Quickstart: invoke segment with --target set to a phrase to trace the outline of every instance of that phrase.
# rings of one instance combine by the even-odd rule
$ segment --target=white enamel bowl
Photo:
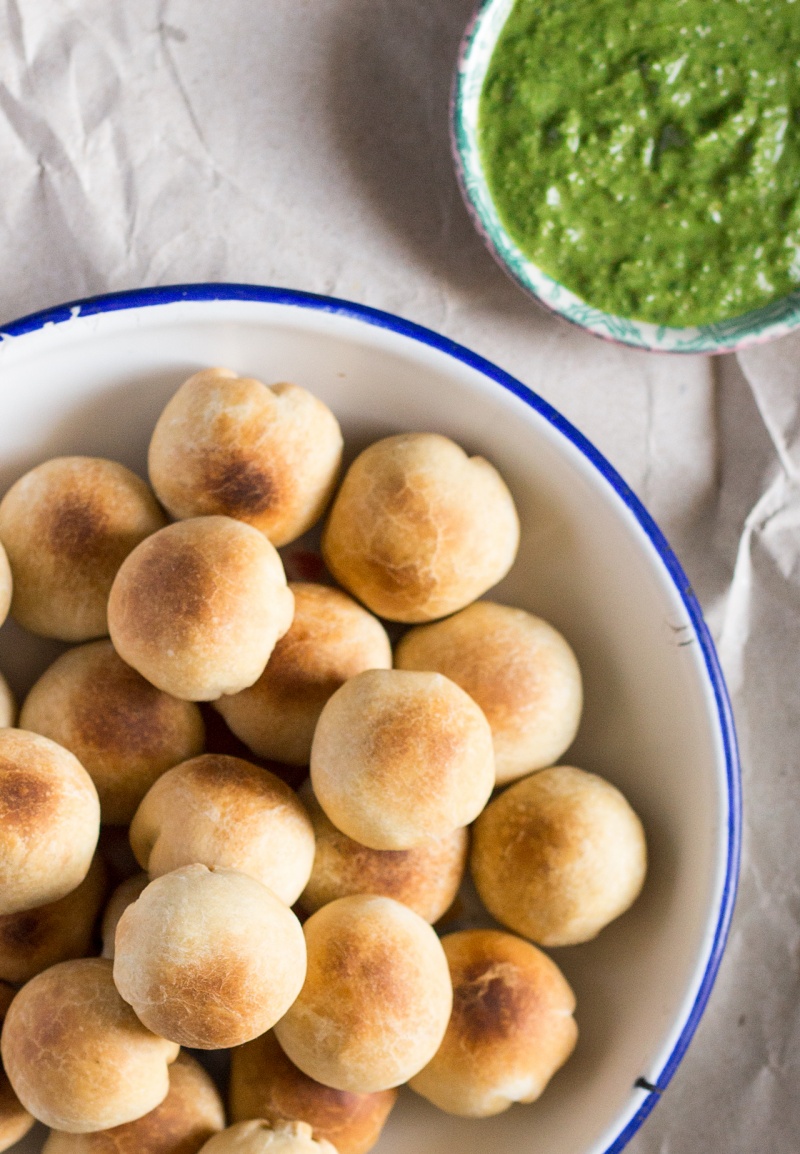
[[[578,740],[565,760],[606,776],[623,790],[646,823],[651,858],[647,886],[634,908],[589,945],[552,952],[576,990],[581,1037],[576,1053],[539,1102],[481,1122],[450,1118],[405,1091],[377,1149],[382,1154],[594,1154],[619,1150],[653,1106],[677,1065],[703,1011],[719,962],[735,895],[740,815],[735,740],[725,689],[710,638],[686,578],[655,525],[612,468],[574,428],[521,384],[466,350],[397,318],[325,298],[240,286],[213,285],[153,290],[93,300],[9,325],[0,344],[0,493],[30,466],[57,454],[112,456],[144,474],[148,440],[161,407],[183,379],[202,366],[221,364],[268,381],[293,380],[322,397],[338,414],[351,455],[372,440],[399,430],[429,430],[447,434],[497,465],[514,494],[524,527],[519,557],[511,574],[491,596],[539,613],[562,630],[575,649],[585,676],[586,709]],[[21,695],[50,659],[55,647],[29,638],[9,623],[0,632],[0,667]],[[37,1134],[17,1148],[27,1153],[41,1149]]]

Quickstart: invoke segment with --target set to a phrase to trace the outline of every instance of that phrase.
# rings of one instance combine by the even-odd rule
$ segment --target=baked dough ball
[[[412,629],[397,645],[396,666],[403,669],[430,670],[444,674],[468,693],[482,709],[490,725],[494,747],[497,784],[504,784],[555,762],[573,742],[582,712],[582,684],[580,670],[570,646],[550,624],[524,611],[481,600],[444,621]]]
[[[95,788],[87,773],[72,754],[48,739],[22,730],[0,728],[0,915],[26,911],[62,898],[80,885],[89,870],[99,835],[99,804]]]
[[[233,1122],[262,1118],[273,1125],[282,1121],[299,1120],[312,1127],[314,1138],[328,1140],[340,1154],[367,1154],[378,1141],[383,1127],[397,1099],[398,1090],[390,1089],[370,1094],[359,1094],[333,1089],[311,1079],[296,1067],[284,1053],[272,1031],[232,1051],[229,1097],[230,1113]]]
[[[13,1090],[1,1062],[0,1064],[0,1151],[7,1150],[23,1137],[34,1126],[34,1119],[26,1109],[22,1106]],[[10,985],[0,982],[0,1026],[16,993]]]
[[[473,821],[485,806],[493,789],[495,772],[490,727],[480,709],[465,692],[441,674],[390,670],[365,672],[347,681],[330,699],[323,710],[315,732],[311,757],[311,776],[314,792],[325,813],[337,828],[361,844],[374,849],[408,849],[448,835]]]
[[[237,871],[222,869],[212,871],[197,863],[154,880],[121,916],[116,930],[114,978],[120,993],[148,1028],[183,1045],[203,1049],[217,1049],[241,1044],[268,1030],[284,1014],[302,988],[306,968],[305,947],[301,927],[295,915],[258,881]]]
[[[122,915],[128,907],[137,900],[150,881],[149,876],[145,873],[140,873],[121,882],[111,895],[104,911],[101,928],[102,944],[102,957],[113,960],[115,951],[115,938],[117,925]]]
[[[97,957],[59,963],[30,980],[16,996],[7,1015],[2,1034],[2,1058],[16,1095],[34,1117],[53,1128],[74,1133],[87,1133],[134,1121],[162,1103],[169,1089],[168,1067],[177,1057],[179,1046],[148,1031],[118,994],[112,979],[112,962]]]
[[[111,591],[108,613],[111,637],[118,654],[152,684],[178,698],[193,701],[212,700],[226,693],[235,693],[253,684],[261,674],[277,640],[289,629],[293,614],[293,596],[287,585],[280,557],[266,538],[250,526],[230,518],[218,516],[197,518],[172,524],[142,543],[122,565]]]
[[[369,446],[351,465],[334,502],[322,537],[323,558],[336,579],[375,613],[390,620],[411,623],[426,622],[451,614],[478,598],[507,574],[515,558],[519,541],[519,521],[511,494],[497,471],[481,457],[468,457],[456,443],[437,434],[409,434],[390,437]]]
[[[316,850],[311,875],[299,903],[305,911],[312,913],[334,900],[355,894],[376,894],[395,899],[413,910],[429,923],[434,923],[448,910],[455,898],[465,870],[468,848],[468,832],[462,827],[440,839],[426,842],[409,850],[374,850],[364,846],[343,834],[327,818],[313,794],[309,782],[299,792],[314,827]]]
[[[202,1149],[201,1154],[337,1154],[336,1150],[326,1140],[314,1140],[311,1127],[301,1122],[279,1122],[273,1126],[265,1121],[254,1120],[236,1124],[211,1139]]]
[[[194,863],[237,870],[263,883],[286,905],[294,904],[310,877],[315,850],[313,826],[298,796],[277,776],[243,759],[222,755],[205,754],[176,767],[162,776],[144,798],[130,827],[131,845],[141,866],[154,878]]]
[[[201,752],[204,744],[204,725],[197,705],[174,698],[154,687],[119,657],[108,639],[72,649],[58,658],[34,685],[23,705],[20,720],[21,727],[51,738],[75,754],[94,781],[100,800],[102,821],[109,824],[128,824],[148,789],[167,769]]]
[[[224,1128],[225,1122],[222,1102],[211,1078],[191,1056],[182,1052],[169,1069],[169,1092],[161,1104],[138,1120],[110,1129],[87,1134],[70,1134],[52,1131],[43,1148],[42,1154],[196,1154],[210,1137]]]
[[[60,900],[32,909],[0,917],[0,979],[13,983],[23,983],[55,963],[85,956],[92,952],[95,924],[106,893],[106,872],[101,859],[95,855],[87,876],[77,888]]]
[[[86,457],[62,457],[45,462],[18,479],[0,503],[0,540],[6,549],[13,576],[12,616],[31,632],[76,643],[107,634],[107,605],[110,589],[121,563],[140,542],[165,524],[165,518],[147,485],[127,468],[113,461]]]
[[[453,986],[453,1010],[443,1042],[431,1062],[410,1081],[411,1088],[448,1113],[469,1117],[484,1117],[500,1113],[514,1102],[533,1102],[540,1096],[553,1074],[561,1067],[574,1049],[578,1031],[573,1016],[576,998],[557,965],[537,948],[509,934],[490,930],[471,930],[447,935],[442,939]]]
[[[196,373],[180,387],[160,416],[150,444],[149,465],[150,480],[161,501],[173,516],[180,519],[204,515],[221,514],[249,522],[278,547],[298,538],[320,518],[332,494],[341,462],[342,436],[338,423],[329,409],[308,391],[293,384],[281,383],[268,387],[253,378],[240,377],[225,368],[212,368]]]
[[[317,584],[289,583],[295,602],[295,615],[289,631],[278,641],[263,673],[253,686],[236,695],[224,697],[214,703],[232,731],[257,755],[296,765],[308,765],[314,731],[324,704],[346,680],[367,669],[390,669],[392,662],[391,646],[385,631],[378,620],[341,591]]]
[[[339,899],[316,912],[303,926],[308,954],[308,973],[300,995],[274,1030],[288,1057],[308,1076],[334,1088],[364,1094],[389,1089],[407,1081],[432,1059],[444,1035],[452,1004],[452,990],[445,955],[433,929],[410,909],[387,897],[358,895]]]
[[[646,844],[641,822],[619,790],[601,777],[572,767],[560,766],[544,770],[511,786],[488,806],[474,827],[471,866],[476,888],[487,909],[502,924],[544,946],[574,945],[593,939],[601,929],[628,909],[641,891],[646,871]]]
[[[12,597],[12,578],[11,569],[5,549],[0,541],[0,625],[2,625],[7,617],[11,605]]]
[[[15,723],[17,712],[15,699],[9,686],[4,677],[0,673],[0,728],[5,728],[12,727]]]

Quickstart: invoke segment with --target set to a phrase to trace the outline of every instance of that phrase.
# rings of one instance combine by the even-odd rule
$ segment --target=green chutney
[[[800,0],[517,0],[494,50],[480,101],[479,136],[482,163],[500,219],[521,250],[540,268],[591,305],[613,314],[664,325],[685,326],[731,318],[780,298],[800,286]]]

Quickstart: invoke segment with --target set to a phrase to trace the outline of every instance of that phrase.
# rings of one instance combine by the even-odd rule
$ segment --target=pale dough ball
[[[402,434],[379,441],[361,453],[349,469],[334,502],[322,538],[323,558],[336,579],[375,613],[390,620],[412,623],[434,620],[463,608],[500,581],[513,565],[519,542],[519,521],[511,494],[497,471],[481,457],[470,457],[454,442],[437,434]]]
[[[646,874],[646,843],[641,822],[619,790],[601,777],[572,767],[560,766],[544,770],[511,786],[488,806],[474,827],[471,866],[477,892],[493,917],[519,934],[545,946],[575,945],[593,939],[607,924],[627,910],[639,894]]]
[[[191,1056],[182,1052],[169,1069],[169,1091],[163,1102],[152,1111],[139,1119],[111,1129],[87,1134],[69,1134],[52,1130],[41,1154],[196,1154],[210,1137],[225,1127],[223,1104],[211,1078]]]
[[[206,754],[179,765],[162,776],[143,799],[130,827],[130,842],[140,865],[154,878],[194,863],[237,870],[263,883],[286,905],[294,904],[310,877],[315,850],[314,830],[309,816],[295,793],[274,774],[242,759],[224,755]]]
[[[359,1093],[370,1093],[398,1086],[418,1072],[432,1058],[442,1041],[452,1007],[452,990],[446,959],[435,931],[414,912],[392,899],[376,896],[351,896],[332,902],[310,917],[304,926],[308,957],[307,978],[299,996],[274,1030],[286,1054],[306,1075],[334,1088]]]
[[[94,781],[100,800],[103,823],[128,825],[147,790],[167,769],[201,752],[204,742],[204,725],[197,705],[170,696],[155,687],[119,657],[108,639],[78,647],[60,656],[35,683],[23,705],[20,720],[21,727],[50,738],[74,753]]]
[[[427,842],[408,850],[372,850],[346,836],[330,822],[314,796],[310,783],[306,783],[299,793],[314,826],[316,849],[311,875],[300,899],[301,908],[310,913],[339,898],[355,894],[375,894],[395,899],[413,910],[429,923],[435,923],[448,910],[455,898],[465,870],[469,841],[467,830],[460,828],[440,839]]]
[[[218,516],[182,521],[166,527],[141,544],[122,565],[111,591],[108,613],[111,638],[119,655],[154,685],[173,696],[190,701],[212,700],[226,693],[235,693],[253,684],[261,674],[277,640],[289,629],[293,614],[293,596],[287,585],[280,557],[264,535],[240,521]]]
[[[306,968],[305,945],[301,928],[295,914],[258,881],[234,870],[219,869],[211,871],[197,863],[154,880],[122,915],[116,928],[114,978],[120,993],[148,1028],[183,1045],[203,1049],[219,1049],[241,1044],[269,1030],[291,1005],[303,985]]]
[[[8,615],[12,599],[12,575],[8,557],[2,542],[0,542],[0,626],[4,623]]]
[[[35,1120],[19,1101],[0,1061],[0,1151],[7,1150],[24,1137],[33,1126]],[[16,993],[12,986],[0,981],[0,1026]]]
[[[314,792],[325,813],[337,828],[361,844],[374,849],[407,849],[445,836],[473,821],[485,806],[493,789],[495,772],[490,727],[480,709],[465,692],[441,674],[390,670],[365,672],[349,680],[330,698],[322,713],[315,732],[311,757],[311,776]]]
[[[283,1052],[272,1030],[271,1031],[232,1052],[229,1097],[230,1115],[234,1122],[261,1118],[271,1124],[296,1120],[311,1125],[314,1139],[324,1139],[331,1143],[339,1154],[367,1154],[377,1142],[398,1095],[397,1089],[390,1089],[370,1094],[357,1094],[328,1087],[310,1078],[297,1068]]]
[[[0,541],[5,546],[13,576],[12,616],[24,627],[37,634],[77,643],[107,634],[107,603],[112,584],[122,562],[140,542],[163,526],[166,520],[147,485],[127,468],[113,461],[84,457],[64,457],[51,460],[29,471],[13,485],[0,503]]]
[[[16,720],[17,712],[16,702],[14,698],[13,694],[4,677],[0,673],[0,728],[8,728],[14,726]]]
[[[121,882],[110,896],[105,908],[101,925],[102,949],[102,957],[113,960],[115,951],[115,938],[117,925],[122,915],[128,907],[136,901],[150,882],[150,878],[147,873],[139,873]]]
[[[2,1056],[9,1079],[19,1099],[35,1118],[58,1130],[81,1133],[110,1128],[141,1117],[163,1102],[169,1088],[168,1066],[176,1059],[180,1047],[149,1032],[119,995],[112,980],[112,963],[106,959],[90,958],[59,963],[30,980],[16,996],[8,1012],[2,1034]]]
[[[582,679],[575,656],[562,635],[544,621],[522,610],[480,600],[447,620],[412,629],[398,644],[395,661],[397,668],[441,672],[465,690],[481,708],[491,726],[498,786],[554,763],[574,741],[582,711]]]
[[[55,963],[85,956],[93,952],[94,927],[106,893],[106,871],[100,858],[96,854],[85,878],[71,893],[57,901],[28,910],[0,917],[0,979],[20,985]]]
[[[336,1149],[323,1139],[314,1140],[311,1127],[301,1122],[279,1122],[273,1125],[261,1120],[254,1120],[235,1124],[210,1140],[202,1149],[201,1154],[337,1154]]]
[[[347,679],[367,669],[391,669],[392,655],[389,640],[379,621],[344,593],[333,588],[309,583],[289,583],[295,602],[295,614],[290,629],[277,643],[263,673],[253,686],[235,695],[220,698],[214,705],[235,735],[259,756],[295,765],[308,765],[315,727],[325,703]]]
[[[509,934],[490,930],[471,930],[447,935],[442,939],[453,986],[453,1010],[442,1044],[431,1062],[410,1081],[411,1088],[448,1113],[469,1117],[485,1117],[505,1111],[513,1102],[533,1102],[540,1096],[550,1079],[572,1053],[577,1039],[574,994],[557,965],[536,947]]]
[[[98,840],[100,811],[96,790],[89,776],[72,754],[46,738],[21,730],[0,728],[0,915],[33,909],[64,897],[77,887],[87,875]]]
[[[278,547],[298,538],[318,520],[331,497],[340,466],[343,442],[338,422],[326,405],[300,386],[284,383],[268,386],[219,367],[196,373],[181,386],[160,415],[149,448],[150,479],[160,500],[174,517],[181,519],[203,515],[222,514],[250,523]]]

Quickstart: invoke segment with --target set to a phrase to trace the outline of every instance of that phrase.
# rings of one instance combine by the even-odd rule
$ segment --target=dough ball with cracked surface
[[[15,725],[17,714],[17,708],[14,696],[5,678],[0,673],[0,728],[9,728]]]
[[[396,668],[434,671],[444,674],[466,691],[483,710],[492,730],[498,786],[554,763],[574,741],[582,711],[582,678],[573,651],[560,633],[543,620],[522,610],[481,600],[446,620],[411,629],[396,647]]]
[[[87,875],[98,840],[100,811],[96,790],[88,774],[72,754],[50,740],[23,730],[6,728],[0,730],[0,916],[33,909],[64,897],[77,887]]]
[[[512,566],[519,543],[519,522],[512,496],[496,469],[481,457],[470,457],[448,437],[429,433],[410,433],[384,438],[363,451],[351,465],[335,499],[323,533],[322,548],[327,565],[337,580],[376,614],[393,621],[412,623],[431,621],[462,609],[500,581]]]
[[[295,902],[307,883],[314,859],[315,843],[312,821],[294,791],[274,774],[240,758],[206,753],[171,769],[155,783],[139,806],[130,828],[131,845],[141,866],[154,878],[194,863],[237,870],[258,880],[288,906]]]
[[[106,1129],[140,1118],[164,1101],[169,1088],[168,1068],[178,1055],[179,1046],[149,1032],[119,995],[112,977],[112,963],[104,959],[91,958],[59,963],[30,980],[16,996],[8,1012],[2,1034],[2,1056],[9,1079],[19,1099],[34,1117],[55,1129],[79,1134]]]
[[[22,1106],[13,1089],[0,1061],[0,1151],[7,1150],[24,1137],[33,1126],[35,1121],[31,1114]],[[8,1009],[16,994],[16,990],[10,985],[0,981],[0,1027],[4,1020]]]
[[[52,1131],[43,1148],[42,1154],[196,1154],[211,1136],[225,1128],[225,1121],[223,1105],[213,1081],[196,1060],[182,1051],[169,1069],[169,1091],[163,1102],[153,1110],[139,1119],[111,1129],[87,1134],[74,1134]]]
[[[448,1113],[468,1117],[485,1117],[502,1112],[514,1102],[533,1102],[540,1096],[553,1074],[562,1066],[574,1049],[578,1031],[573,1015],[575,996],[557,965],[533,945],[507,933],[490,930],[470,930],[447,935],[442,939],[453,986],[453,1010],[442,1044],[431,1062],[411,1080],[411,1088]]]
[[[369,1094],[357,1094],[328,1087],[310,1078],[296,1067],[284,1053],[271,1031],[232,1052],[229,1098],[231,1119],[235,1122],[261,1118],[274,1125],[279,1122],[297,1120],[312,1126],[314,1138],[328,1140],[340,1154],[367,1154],[377,1142],[398,1095],[397,1090],[391,1089]]]
[[[573,767],[557,766],[541,771],[512,785],[489,805],[474,826],[471,859],[472,873],[480,898],[493,917],[512,930],[544,946],[575,945],[592,939],[609,923],[630,908],[644,884],[647,854],[643,825],[621,792],[601,777]]]
[[[338,898],[358,894],[375,894],[395,899],[413,910],[429,923],[435,923],[448,910],[455,898],[465,870],[468,850],[468,834],[466,829],[460,828],[440,839],[426,842],[409,850],[373,850],[360,844],[338,830],[327,817],[314,796],[310,783],[306,783],[299,793],[314,826],[316,849],[311,876],[300,898],[300,906],[310,914]]]
[[[311,1127],[301,1122],[278,1122],[273,1125],[263,1120],[252,1120],[238,1123],[212,1138],[202,1149],[201,1154],[338,1154],[333,1146],[324,1139],[314,1140]]]
[[[390,898],[358,895],[337,900],[320,909],[303,925],[308,957],[307,977],[299,996],[274,1029],[279,1042],[291,1061],[310,1077],[334,1088],[359,1093],[372,1093],[401,1085],[431,1060],[444,1036],[452,1004],[452,988],[444,952],[433,929],[411,910]]]
[[[139,873],[122,881],[111,894],[104,910],[101,927],[102,947],[102,957],[113,960],[115,951],[115,941],[116,929],[120,919],[127,908],[136,901],[150,882],[150,878],[147,873]]]
[[[430,840],[442,838],[473,821],[487,803],[494,784],[495,771],[490,727],[479,707],[463,690],[441,674],[391,670],[365,672],[347,681],[325,705],[315,732],[311,757],[311,778],[316,798],[334,826],[369,849],[406,850]]]
[[[141,541],[163,527],[166,519],[146,483],[118,462],[90,457],[60,457],[37,466],[17,481],[0,501],[0,541],[5,546],[13,576],[12,616],[24,627],[37,634],[75,643],[108,634],[107,605],[112,584],[122,562]]]
[[[263,671],[276,642],[289,629],[293,614],[293,596],[288,588],[280,557],[264,535],[245,523],[221,515],[184,520],[168,526],[139,545],[121,567],[112,587],[108,610],[111,638],[120,657],[160,690],[188,701],[213,700],[226,693],[235,693],[253,684]]]
[[[110,641],[102,640],[72,649],[59,657],[37,681],[24,701],[20,717],[21,727],[50,738],[74,753],[94,781],[100,800],[102,822],[110,824],[128,825],[147,790],[167,769],[201,752],[204,744],[204,728],[200,711],[194,703],[177,699],[155,687],[119,657]]]
[[[235,695],[222,697],[214,705],[235,735],[259,756],[295,765],[308,765],[314,731],[323,707],[336,690],[351,677],[367,669],[391,669],[392,656],[390,643],[383,627],[375,617],[340,590],[312,583],[289,583],[295,602],[295,614],[290,629],[277,643],[263,673],[253,686]]]
[[[162,503],[176,519],[221,514],[250,523],[277,546],[289,543],[310,528],[322,514],[332,494],[340,466],[343,441],[338,422],[328,407],[311,393],[295,384],[280,383],[269,386],[220,367],[197,372],[180,387],[160,416],[150,444],[149,467],[151,482]]]
[[[210,870],[197,863],[155,879],[120,917],[115,938],[114,979],[120,993],[148,1028],[182,1045],[203,1049],[219,1049],[242,1044],[270,1029],[292,1004],[303,984],[306,968],[306,951],[302,930],[295,914],[258,881],[237,871],[224,869]]]

